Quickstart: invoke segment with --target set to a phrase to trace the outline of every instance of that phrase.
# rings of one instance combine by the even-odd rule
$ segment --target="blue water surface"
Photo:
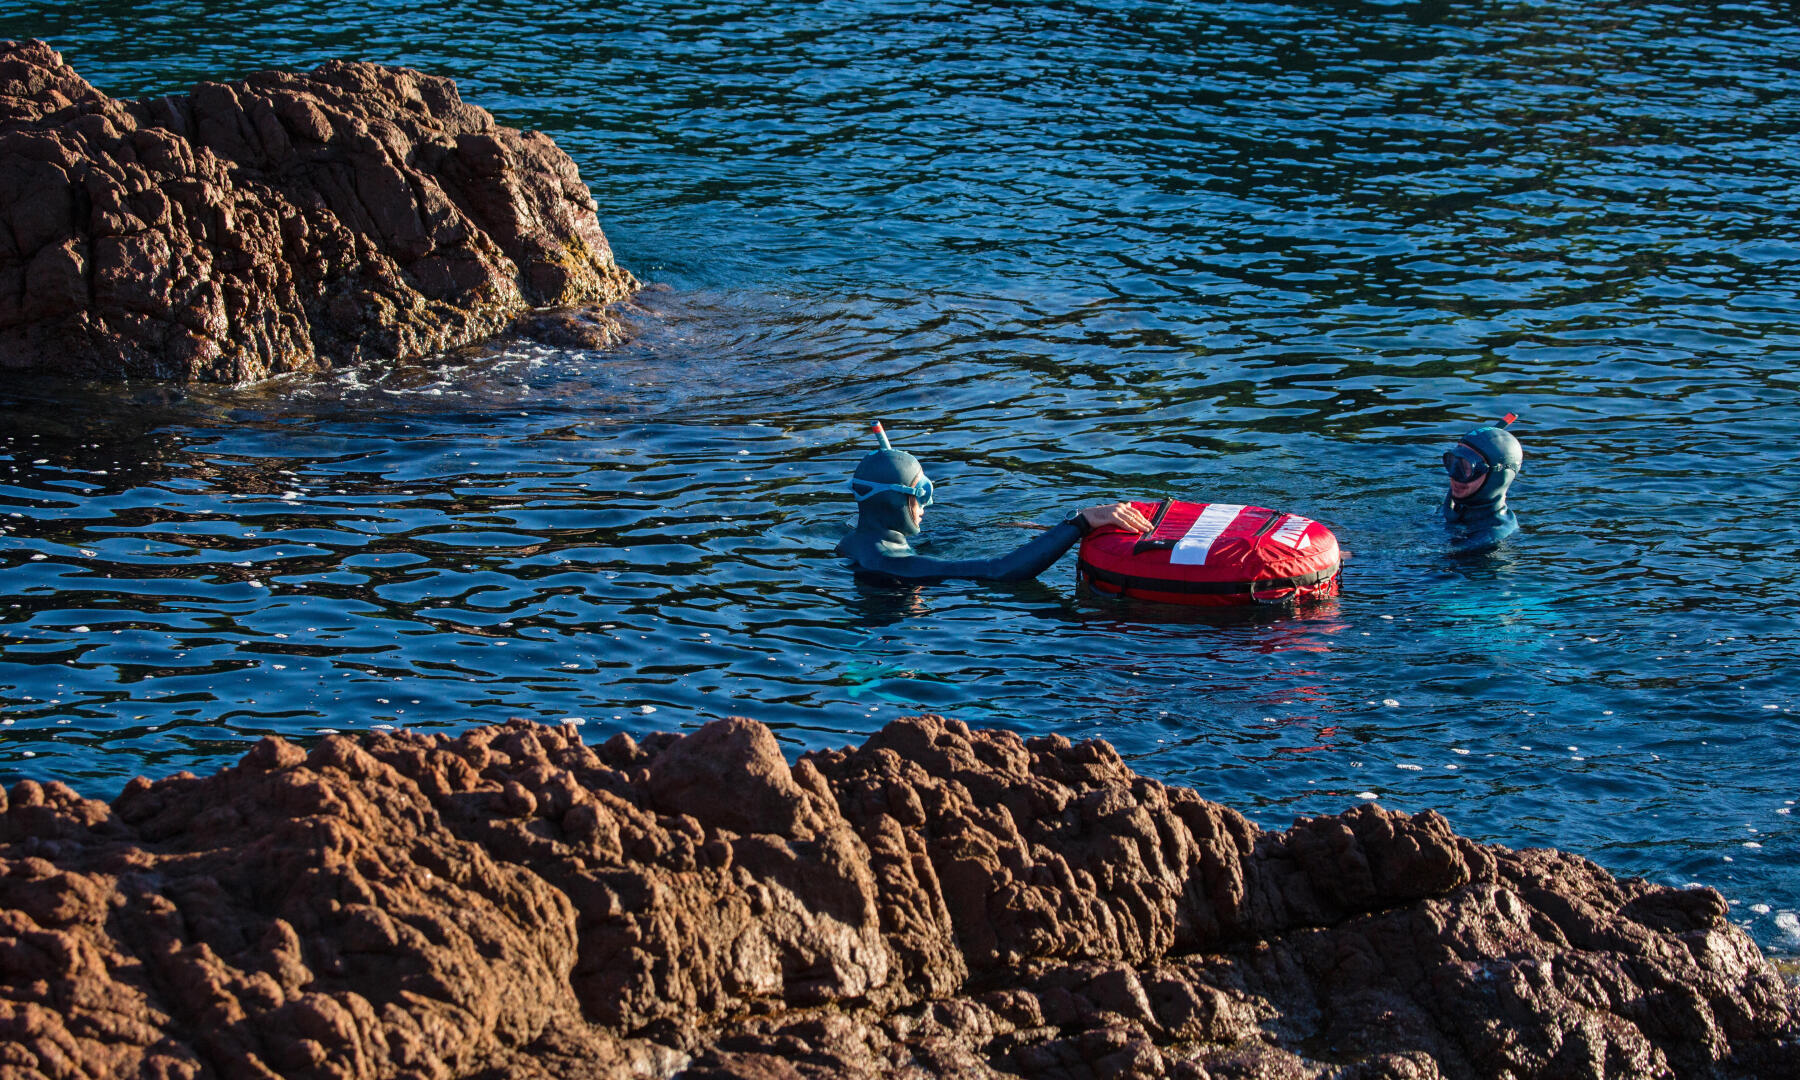
[[[1466,834],[1515,846],[1554,844],[1657,881],[1716,885],[1765,947],[1800,950],[1796,642],[1800,405],[1800,38],[1787,5],[992,2],[445,4],[165,0],[75,5],[0,0],[0,36],[44,36],[99,88],[121,97],[350,56],[447,74],[505,123],[547,131],[578,160],[621,261],[655,286],[630,315],[636,340],[605,355],[523,346],[182,397],[150,387],[74,388],[7,382],[0,400],[0,779],[53,778],[108,796],[133,775],[216,768],[257,738],[391,727],[448,730],[517,716],[581,724],[590,741],[742,713],[771,724],[793,750],[857,741],[893,716],[931,709],[977,724],[1108,738],[1146,775],[1196,788],[1271,827],[1365,802],[1443,812]],[[1307,610],[1208,618],[1083,596],[1068,559],[1034,584],[901,589],[858,583],[830,553],[852,513],[845,482],[878,416],[938,481],[926,528],[936,553],[987,552],[1085,503],[1167,495],[1288,507],[1330,524],[1351,554],[1342,598]],[[1491,558],[1449,559],[1437,518],[1439,452],[1464,429],[1511,409],[1528,458],[1514,497],[1524,530]]]

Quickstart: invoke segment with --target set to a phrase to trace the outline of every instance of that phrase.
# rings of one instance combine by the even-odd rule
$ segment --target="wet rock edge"
[[[109,805],[56,784],[16,783],[0,815],[0,1067],[10,1075],[680,1076],[1685,1077],[1800,1075],[1800,996],[1729,919],[1720,894],[1618,879],[1576,855],[1473,843],[1431,811],[1409,816],[1369,805],[1271,833],[1192,791],[1136,776],[1107,744],[984,731],[931,715],[894,721],[859,747],[804,755],[790,767],[768,729],[747,719],[587,747],[576,728],[516,723],[445,735],[330,736],[309,751],[270,737],[218,774],[135,781]]]
[[[602,348],[619,340],[624,328],[608,308],[636,292],[637,281],[616,263],[596,216],[597,205],[572,161],[546,135],[500,126],[486,111],[462,101],[452,81],[413,70],[334,60],[308,74],[262,71],[235,82],[204,82],[185,93],[129,101],[110,98],[87,83],[43,41],[0,41],[0,371],[106,380],[130,378],[235,383],[375,361],[426,358],[517,330],[567,347]]]

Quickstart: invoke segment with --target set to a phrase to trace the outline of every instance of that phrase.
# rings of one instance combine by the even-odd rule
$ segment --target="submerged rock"
[[[1135,776],[1108,745],[972,730],[925,716],[894,722],[856,749],[806,755],[790,768],[768,729],[746,720],[717,721],[692,734],[582,745],[575,729],[516,723],[446,736],[328,737],[310,751],[268,738],[218,775],[134,782],[109,806],[57,784],[17,783],[0,814],[0,1071],[19,1078],[118,1075],[868,1077],[902,1075],[1077,1077],[1766,1077],[1800,1075],[1800,998],[1733,924],[1718,893],[1619,880],[1575,855],[1474,844],[1432,812],[1411,816],[1368,806],[1272,834],[1194,793]]]
[[[120,102],[93,89],[43,41],[0,43],[0,368],[99,378],[139,377],[236,382],[371,360],[425,356],[492,337],[533,307],[606,304],[628,296],[637,284],[615,261],[574,163],[546,135],[499,126],[488,113],[461,100],[452,81],[410,70],[332,61],[308,75],[263,71],[236,83],[203,83],[185,94]],[[606,339],[604,314],[588,316],[590,342]]]

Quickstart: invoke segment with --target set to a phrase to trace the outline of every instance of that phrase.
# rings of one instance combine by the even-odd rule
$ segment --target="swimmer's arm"
[[[986,559],[948,560],[916,555],[890,559],[879,570],[905,580],[929,580],[961,578],[1000,582],[1010,582],[1033,579],[1053,564],[1085,534],[1095,528],[1110,526],[1136,533],[1149,532],[1151,522],[1127,502],[1086,508],[1005,555]]]
[[[929,581],[949,579],[969,579],[985,581],[1010,582],[1035,578],[1062,556],[1083,535],[1073,521],[1065,521],[1050,528],[1042,534],[1004,555],[980,559],[942,559],[921,555],[884,558],[879,565],[867,568],[902,580],[913,581]]]

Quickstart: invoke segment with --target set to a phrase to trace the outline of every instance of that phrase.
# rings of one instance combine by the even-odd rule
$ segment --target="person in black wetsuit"
[[[1509,412],[1498,425],[1481,426],[1466,435],[1442,457],[1449,480],[1449,490],[1442,505],[1442,514],[1451,531],[1451,549],[1456,554],[1476,554],[1490,551],[1520,528],[1506,497],[1509,486],[1522,467],[1522,447],[1507,428],[1517,417]]]
[[[855,529],[838,544],[836,552],[852,561],[857,571],[910,581],[927,581],[958,578],[1006,582],[1034,578],[1061,557],[1079,538],[1096,528],[1110,526],[1138,533],[1149,531],[1151,523],[1128,502],[1086,508],[1021,546],[1005,554],[987,558],[949,560],[916,554],[907,537],[919,534],[924,508],[933,502],[933,486],[915,457],[892,448],[879,422],[873,427],[882,448],[866,456],[856,468],[850,485],[858,505],[858,520]]]

